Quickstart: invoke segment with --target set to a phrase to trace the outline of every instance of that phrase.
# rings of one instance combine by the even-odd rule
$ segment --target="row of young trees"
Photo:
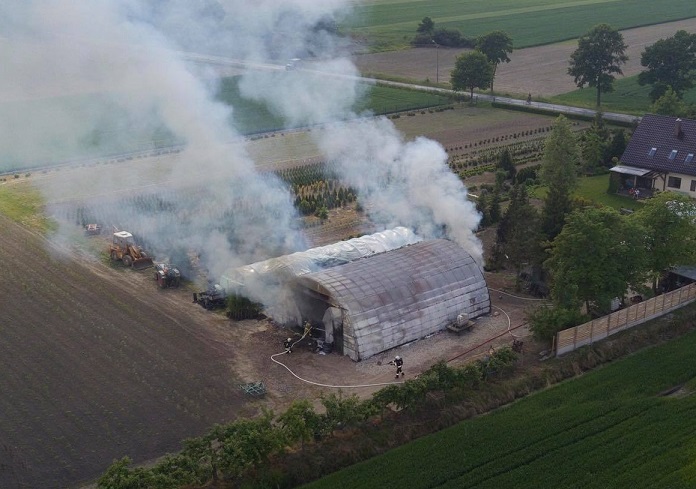
[[[509,190],[509,182],[516,184],[534,185],[540,182],[541,165],[525,166],[518,171],[516,165],[527,162],[530,157],[537,161],[547,150],[548,138],[534,142],[534,150],[531,154],[514,151],[515,146],[507,146],[498,153],[495,165],[496,173],[496,183],[492,188],[488,185],[482,186],[482,192],[476,205],[483,216],[482,226],[498,223],[502,217],[500,209],[501,202],[507,198],[514,200],[515,196]],[[627,143],[624,129],[609,130],[603,122],[602,115],[598,114],[590,128],[580,132],[576,138],[579,149],[578,170],[582,175],[591,175],[607,172],[610,167],[615,165],[617,160],[623,153]],[[459,175],[464,175],[470,170],[464,170]],[[492,265],[496,267],[497,260],[493,260]],[[574,125],[569,122],[569,129]],[[492,165],[482,167],[487,168]]]
[[[624,297],[628,290],[654,294],[658,292],[659,279],[669,268],[679,264],[692,263],[696,256],[696,204],[687,196],[672,192],[661,193],[648,200],[632,215],[623,215],[613,209],[572,198],[582,159],[577,139],[565,118],[560,116],[546,142],[539,177],[548,190],[540,213],[531,205],[524,185],[517,185],[510,191],[510,202],[498,226],[496,243],[492,258],[492,266],[506,266],[515,270],[518,276],[525,266],[545,276],[550,288],[553,308],[539,310],[531,316],[533,330],[542,338],[550,338],[556,331],[580,322],[584,314],[601,315],[608,312],[612,299]]]
[[[388,386],[375,393],[371,398],[363,401],[356,396],[343,396],[340,392],[322,396],[320,400],[324,410],[318,413],[307,399],[294,401],[285,412],[277,416],[272,411],[263,411],[261,415],[252,419],[241,419],[222,425],[216,425],[203,436],[185,440],[180,453],[168,455],[152,467],[131,467],[132,461],[127,457],[115,461],[99,479],[96,486],[100,489],[166,489],[207,486],[212,482],[224,481],[229,484],[239,485],[245,477],[256,474],[270,474],[270,460],[289,451],[305,450],[306,445],[331,436],[338,430],[355,426],[394,410],[414,411],[424,405],[432,394],[441,393],[455,399],[460,398],[478,387],[493,375],[499,376],[512,372],[517,355],[507,346],[492,352],[486,357],[461,367],[450,367],[444,362],[439,362],[416,378]],[[269,478],[260,475],[268,487],[289,486],[291,482],[308,482],[275,480],[270,483]],[[258,487],[252,481],[247,487]]]

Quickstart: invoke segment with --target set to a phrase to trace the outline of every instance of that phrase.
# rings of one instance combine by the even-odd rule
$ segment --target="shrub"
[[[261,314],[262,309],[262,305],[252,301],[244,296],[233,294],[228,297],[227,302],[227,316],[236,320],[251,319],[256,318]]]
[[[530,324],[530,329],[535,337],[541,340],[551,341],[557,332],[586,322],[589,318],[575,309],[568,309],[561,307],[541,307],[529,313],[527,317]]]

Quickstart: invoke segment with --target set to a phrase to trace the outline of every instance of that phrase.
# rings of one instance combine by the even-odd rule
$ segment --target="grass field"
[[[21,224],[35,231],[44,232],[53,228],[54,224],[44,216],[42,212],[43,200],[40,191],[28,183],[23,182],[19,183],[10,183],[0,184],[0,213]]]
[[[507,408],[462,423],[336,473],[306,487],[312,489],[362,487],[457,488],[629,488],[658,487],[680,488],[695,487],[696,480],[696,395],[692,395],[696,370],[693,354],[696,344],[696,334],[692,333],[667,344],[644,351],[611,365],[527,398]],[[673,396],[662,395],[678,386],[684,386],[684,390]]]
[[[694,17],[696,12],[692,3],[684,0],[665,0],[658,2],[647,0],[496,0],[463,2],[459,0],[374,0],[356,9],[355,14],[344,26],[344,31],[361,39],[366,39],[374,50],[391,50],[406,47],[415,34],[418,23],[427,15],[435,22],[435,26],[457,29],[465,36],[474,37],[495,30],[504,30],[510,34],[516,48],[528,47],[577,38],[598,23],[608,23],[617,28],[622,29]]]
[[[650,111],[652,103],[649,97],[649,93],[652,88],[648,85],[642,86],[638,84],[638,76],[620,77],[615,81],[613,92],[601,94],[602,110],[606,112],[621,112],[642,115]],[[553,97],[549,101],[554,103],[591,108],[595,108],[596,96],[596,89],[587,87]],[[692,89],[684,95],[684,102],[696,103],[696,89]]]

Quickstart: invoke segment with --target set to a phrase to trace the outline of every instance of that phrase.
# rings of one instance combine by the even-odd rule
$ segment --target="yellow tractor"
[[[118,231],[113,234],[113,241],[110,247],[110,254],[112,261],[121,261],[127,267],[132,267],[137,270],[148,268],[153,266],[153,261],[140,247],[135,244],[135,241],[131,233],[124,231]]]

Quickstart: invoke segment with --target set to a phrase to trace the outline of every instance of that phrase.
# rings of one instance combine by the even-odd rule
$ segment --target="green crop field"
[[[107,94],[87,94],[67,97],[56,97],[52,99],[0,104],[0,110],[10,114],[32,113],[37,121],[51,120],[51,111],[59,109],[76,114],[84,114],[85,120],[98,120],[100,125],[77,138],[73,134],[65,135],[65,140],[52,146],[44,152],[36,150],[35,162],[24,163],[17,154],[6,155],[0,147],[0,173],[15,171],[47,165],[63,160],[97,157],[169,146],[184,143],[163,126],[150,121],[134,125],[126,112]],[[242,135],[281,130],[288,127],[282,118],[272,113],[265,104],[242,98],[237,87],[237,78],[232,77],[223,79],[217,96],[219,100],[234,107],[233,116],[235,127]],[[352,109],[357,113],[368,111],[377,114],[414,110],[448,104],[451,100],[444,96],[420,91],[373,85],[368,87],[365,96]],[[58,127],[55,132],[61,133]]]
[[[449,103],[451,101],[446,97],[428,92],[400,89],[378,85],[368,86],[366,96],[351,109],[356,113],[367,111],[377,114],[383,114],[432,107]],[[273,114],[264,104],[249,100],[241,97],[237,86],[238,78],[225,78],[222,83],[219,94],[219,99],[234,107],[235,124],[240,133],[247,134],[277,130],[284,128],[284,121],[279,117]]]
[[[331,475],[304,487],[314,489],[398,487],[418,488],[584,488],[696,488],[696,394],[696,362],[693,357],[696,346],[696,332],[669,343],[650,349],[527,398],[494,413],[467,421]],[[683,384],[685,388],[674,396],[663,394]]]
[[[650,111],[652,103],[649,97],[649,93],[652,88],[648,85],[642,86],[638,84],[638,75],[629,77],[618,77],[615,82],[613,92],[603,93],[601,97],[602,108],[603,112],[618,112],[642,115]],[[587,87],[553,97],[549,101],[560,104],[591,108],[595,109],[596,97],[596,89]],[[684,94],[684,101],[688,103],[696,103],[696,88]]]
[[[528,47],[577,38],[598,23],[608,23],[619,29],[641,26],[694,17],[696,13],[693,3],[688,0],[662,0],[658,2],[651,0],[484,0],[373,0],[355,10],[354,15],[342,25],[345,32],[367,41],[376,50],[388,50],[404,48],[414,36],[418,23],[426,16],[431,18],[436,26],[459,30],[466,37],[475,37],[494,30],[505,30],[512,37],[516,48]]]

